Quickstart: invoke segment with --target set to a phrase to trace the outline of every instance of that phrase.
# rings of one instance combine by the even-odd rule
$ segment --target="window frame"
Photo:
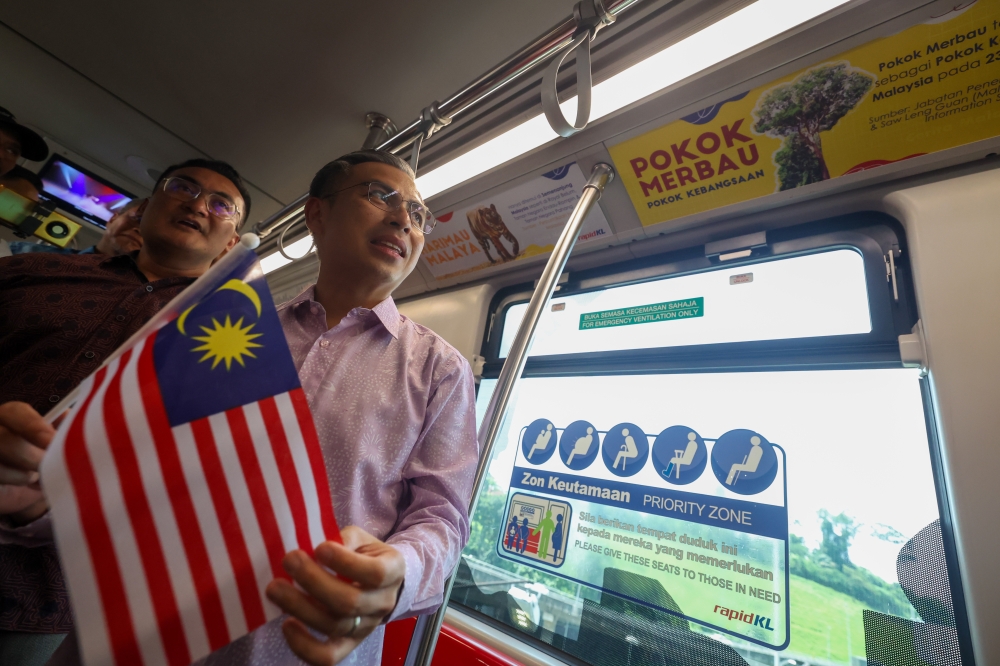
[[[621,374],[720,372],[805,369],[845,369],[901,367],[897,336],[911,332],[916,316],[901,227],[893,218],[881,213],[860,213],[768,233],[768,244],[744,259],[723,262],[705,256],[701,246],[652,258],[571,274],[554,298],[678,276],[750,267],[766,262],[842,249],[857,251],[863,258],[872,328],[870,333],[595,352],[528,357],[523,377]],[[482,378],[498,378],[505,359],[498,355],[508,308],[529,301],[534,285],[522,284],[499,290],[491,303],[489,322],[481,353],[486,360]],[[893,301],[892,282],[873,278],[886,274],[886,252],[904,250],[895,261],[898,301]]]
[[[904,229],[896,219],[882,212],[864,211],[767,232],[767,245],[744,259],[722,262],[716,257],[705,256],[704,245],[570,274],[554,298],[678,276],[759,265],[765,262],[841,249],[855,250],[863,257],[871,326],[869,333],[612,351],[528,357],[522,377],[554,377],[592,375],[663,374],[885,368],[903,368],[897,336],[911,333],[918,319]],[[934,425],[936,417],[926,378],[920,380],[931,462],[957,631],[963,663],[975,664],[949,496],[943,473],[942,453]],[[481,352],[486,360],[481,378],[497,379],[505,360],[498,355],[508,308],[529,301],[535,285],[524,283],[499,290],[492,300]],[[449,599],[448,603],[505,634],[568,664],[585,664],[556,646]],[[887,253],[894,252],[896,299]]]

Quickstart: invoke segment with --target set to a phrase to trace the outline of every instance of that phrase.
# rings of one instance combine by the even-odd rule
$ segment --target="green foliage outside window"
[[[824,537],[819,547],[811,551],[806,546],[802,537],[791,534],[789,548],[789,570],[791,574],[800,576],[852,597],[868,605],[873,610],[906,618],[911,616],[912,606],[898,583],[889,583],[864,568],[858,567],[850,561],[849,554],[850,543],[860,527],[853,519],[842,513],[836,516],[822,509],[819,514],[821,532]]]
[[[789,535],[789,572],[792,576],[793,624],[796,629],[790,649],[797,653],[823,657],[847,656],[845,645],[841,645],[845,622],[855,625],[852,630],[856,642],[851,653],[863,655],[864,635],[860,620],[860,608],[864,607],[903,618],[915,617],[913,608],[898,583],[889,583],[866,569],[852,563],[849,556],[851,542],[861,527],[855,520],[843,513],[835,515],[823,510],[818,513],[822,541],[817,548],[810,550],[801,536]],[[599,594],[568,581],[533,568],[500,558],[495,549],[502,528],[507,496],[492,478],[488,477],[471,525],[471,535],[464,554],[503,569],[522,582],[536,582],[569,595],[600,599]],[[814,637],[812,624],[826,617],[823,613],[834,600],[838,609]],[[844,620],[837,613],[849,612],[842,605],[860,603]],[[831,631],[834,638],[831,655]],[[491,589],[483,592],[497,592],[501,590]],[[896,531],[881,525],[884,530]]]

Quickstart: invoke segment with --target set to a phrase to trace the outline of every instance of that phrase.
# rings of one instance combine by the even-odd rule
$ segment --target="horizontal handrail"
[[[575,36],[581,26],[577,12],[551,28],[537,38],[442,102],[431,105],[441,117],[452,120],[480,104],[486,99],[551,59],[572,45]],[[301,219],[308,194],[304,194],[274,214],[254,226],[254,232],[262,239],[287,224],[294,224]],[[397,153],[406,149],[425,132],[423,115],[379,145],[377,149]],[[616,17],[641,0],[591,0],[600,12]]]

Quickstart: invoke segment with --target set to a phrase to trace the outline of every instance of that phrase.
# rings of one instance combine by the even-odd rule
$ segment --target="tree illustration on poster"
[[[792,82],[779,85],[763,94],[752,112],[755,118],[754,131],[775,138],[785,138],[782,146],[775,154],[781,191],[831,178],[823,154],[820,133],[831,129],[861,101],[872,87],[874,78],[866,72],[853,68],[846,61],[813,68]]]

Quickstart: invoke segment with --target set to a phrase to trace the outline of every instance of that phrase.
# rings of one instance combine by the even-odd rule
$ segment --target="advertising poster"
[[[644,226],[799,187],[1000,135],[1000,0],[960,3],[941,17],[834,57],[784,78],[746,92],[610,148],[612,158]]]
[[[422,258],[436,279],[444,279],[525,258],[549,253],[581,195],[587,180],[577,163],[570,163],[550,171],[535,179],[464,208],[452,210],[436,216],[439,223],[433,234],[427,237]],[[594,206],[584,222],[577,243],[583,243],[611,237],[611,230],[599,206]]]
[[[760,434],[746,429],[730,430],[713,440],[684,425],[645,429],[646,424],[624,423],[599,425],[582,419],[560,425],[541,417],[521,427],[497,550],[498,556],[664,611],[774,649],[782,649],[789,644],[788,514],[784,450]],[[629,581],[627,594],[619,582]]]

